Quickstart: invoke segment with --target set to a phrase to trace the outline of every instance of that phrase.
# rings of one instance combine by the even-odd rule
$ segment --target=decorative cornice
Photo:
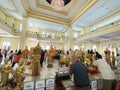
[[[80,37],[78,41],[83,41],[87,39],[93,38],[107,34],[120,31],[119,27],[120,29],[120,25],[117,21],[117,23],[113,23],[115,24],[111,26],[112,25],[106,26],[108,27],[103,27],[93,32],[88,32],[82,36]]]
[[[79,0],[73,0],[69,3],[72,3],[70,7],[69,7],[67,11],[61,11],[63,10],[60,11],[54,10],[52,7],[43,5],[44,4],[40,4],[38,0],[35,0],[36,7],[44,9],[55,12],[59,14],[65,15],[66,16],[70,13],[72,9],[78,1]]]
[[[52,22],[59,23],[60,24],[69,25],[69,26],[77,19],[83,14],[91,7],[99,0],[94,0],[90,1],[92,0],[87,0],[82,7],[81,6],[77,12],[76,12],[72,18],[68,19],[66,19],[60,18],[56,16],[56,17],[51,15],[38,12],[31,9],[30,8],[28,2],[28,0],[21,0],[25,10],[26,10],[28,16],[31,17],[38,18],[39,19],[46,20]],[[79,0],[74,0],[73,4],[72,5],[68,11],[68,13],[70,13],[72,9],[77,2]],[[61,11],[62,15],[64,15],[66,14]],[[36,0],[36,3],[38,3],[38,0]],[[43,7],[48,10],[50,9]],[[41,8],[43,8],[42,6]]]

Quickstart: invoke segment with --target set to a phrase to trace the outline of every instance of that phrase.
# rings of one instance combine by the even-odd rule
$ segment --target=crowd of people
[[[88,50],[85,52],[81,50],[83,49],[73,51],[71,49],[65,52],[63,51],[65,50],[57,50],[51,46],[50,50],[42,50],[41,54],[40,55],[40,63],[42,68],[43,66],[43,62],[48,60],[50,55],[52,55],[52,56],[53,63],[56,58],[59,62],[59,66],[60,64],[62,67],[63,62],[65,66],[69,68],[68,69],[70,73],[70,75],[73,75],[74,73],[74,83],[77,89],[75,90],[79,90],[79,88],[81,88],[80,90],[90,90],[90,83],[89,79],[90,71],[94,69],[96,68],[94,67],[98,67],[98,69],[101,75],[102,75],[103,81],[103,90],[116,90],[116,78],[115,74],[112,69],[111,67],[111,63],[109,59],[110,59],[110,56],[108,56],[110,52],[106,52],[109,50],[104,51],[105,55],[105,58],[102,58],[102,56],[98,51],[94,50]],[[12,51],[2,50],[0,48],[0,60],[1,62],[3,58],[8,58],[10,63],[12,63],[12,67],[14,67],[15,64],[18,63],[21,58],[25,58],[23,59],[26,60],[32,59],[33,55],[31,54],[32,52],[32,50],[28,50],[26,47],[24,50],[14,50],[16,51],[10,50]],[[115,57],[114,58],[115,60]]]

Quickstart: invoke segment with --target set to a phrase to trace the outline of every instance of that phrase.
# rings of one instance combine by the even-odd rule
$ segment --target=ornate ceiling
[[[32,27],[36,27],[44,29],[44,28],[48,30],[65,31],[68,27],[72,27],[73,30],[81,31],[80,30],[93,25],[106,18],[107,17],[109,17],[118,12],[119,12],[120,4],[120,0],[83,0],[71,0],[71,2],[62,9],[63,10],[58,11],[52,8],[49,3],[46,2],[46,0],[1,0],[0,3],[0,9],[9,16],[12,16],[17,19],[21,19],[24,17],[29,17],[29,26]],[[111,23],[112,21],[108,22]],[[103,23],[102,21],[100,24]],[[119,19],[118,17],[117,21]]]

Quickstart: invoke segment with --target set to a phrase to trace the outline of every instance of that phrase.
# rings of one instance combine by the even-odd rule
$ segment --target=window
[[[67,33],[64,33],[64,36],[67,37]]]
[[[11,41],[4,41],[2,44],[2,49],[9,50],[10,50],[11,43],[9,42]]]
[[[95,45],[93,45],[93,50],[97,49],[97,46]]]
[[[55,38],[55,34],[53,32],[51,36],[53,38]]]
[[[41,46],[44,51],[44,45],[41,45]]]
[[[51,33],[46,33],[46,37],[50,37],[51,35]]]
[[[50,46],[48,45],[46,45],[45,49],[48,50],[50,49]]]
[[[74,51],[77,50],[78,50],[78,46],[74,46]]]
[[[22,30],[22,24],[20,24],[20,33]]]
[[[78,39],[76,38],[78,38],[78,33],[76,32],[74,32],[74,38]]]
[[[45,37],[45,33],[43,31],[41,36],[44,37]]]

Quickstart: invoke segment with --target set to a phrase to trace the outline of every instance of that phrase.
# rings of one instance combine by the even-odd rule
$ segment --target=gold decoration
[[[16,86],[15,90],[22,90],[21,86],[23,79],[23,74],[25,69],[24,65],[26,64],[24,62],[20,60],[18,64],[20,65],[16,68],[14,75],[16,79],[17,86]]]
[[[32,68],[32,74],[33,76],[40,75],[40,57],[42,50],[43,49],[39,46],[39,42],[37,45],[33,50],[34,58],[33,57]]]
[[[9,73],[10,73],[12,69],[11,65],[8,64],[8,59],[6,57],[4,60],[4,65],[2,65],[1,74],[1,78],[2,88],[1,86],[0,90],[7,90],[8,89],[7,85],[9,77]]]

